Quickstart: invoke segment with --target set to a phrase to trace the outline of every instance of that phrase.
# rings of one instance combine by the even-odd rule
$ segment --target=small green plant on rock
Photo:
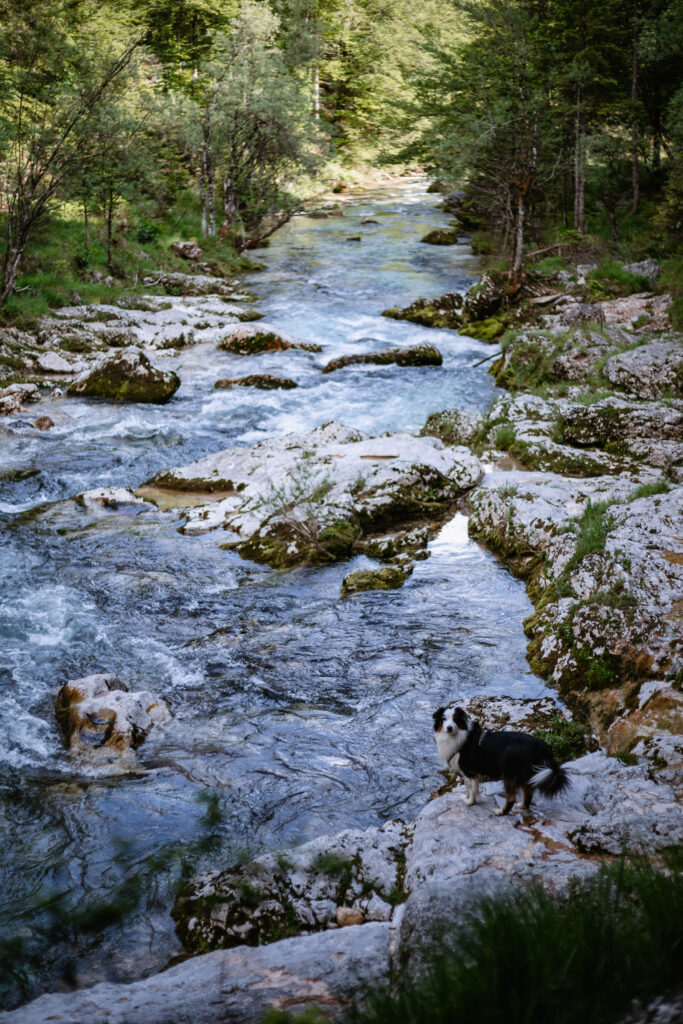
[[[507,451],[514,445],[516,438],[516,434],[514,425],[509,423],[505,423],[497,428],[495,438],[496,447],[503,451]]]
[[[552,715],[546,728],[540,728],[532,732],[534,736],[546,742],[550,747],[556,760],[561,763],[583,756],[587,751],[588,730],[586,726],[575,720],[567,719],[558,713]]]

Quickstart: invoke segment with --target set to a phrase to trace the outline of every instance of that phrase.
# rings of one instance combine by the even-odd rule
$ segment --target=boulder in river
[[[365,569],[356,571],[343,578],[341,596],[345,597],[355,593],[372,590],[390,590],[400,588],[413,571],[410,563],[406,566],[386,566],[379,569]]]
[[[255,326],[244,326],[234,329],[219,343],[218,348],[236,355],[245,356],[259,354],[263,352],[297,349],[313,352],[318,352],[322,350],[321,346],[302,342],[262,322]]]
[[[282,568],[305,562],[330,562],[350,556],[358,540],[395,531],[399,527],[428,523],[434,529],[450,514],[458,497],[476,484],[482,474],[479,462],[465,448],[445,447],[438,439],[396,435],[373,438],[331,422],[305,435],[290,435],[261,442],[251,448],[236,448],[213,454],[188,465],[160,473],[148,483],[168,493],[179,492],[179,506],[184,491],[223,493],[219,501],[189,510],[184,532],[201,532],[223,526],[232,537],[231,545],[244,557]]]
[[[442,366],[442,355],[434,346],[424,344],[402,348],[387,349],[379,352],[363,353],[358,353],[340,357],[331,361],[323,367],[322,373],[329,373],[349,365],[363,364],[384,365],[395,364],[402,367],[421,366]]]
[[[96,674],[91,676],[69,681],[62,686],[56,700],[57,720],[68,748],[73,751],[88,752],[106,747],[108,752],[115,751],[121,753],[138,748],[154,725],[169,720],[171,716],[166,702],[147,691],[130,692],[116,676],[111,674]]]
[[[420,238],[420,242],[435,245],[455,245],[458,241],[458,229],[447,228],[445,229],[435,229],[429,232]]]
[[[163,371],[152,365],[146,355],[137,348],[129,347],[114,355],[103,358],[73,381],[66,392],[70,395],[105,399],[111,401],[134,402],[162,404],[168,401],[180,386],[180,378],[173,372]]]
[[[215,388],[220,389],[231,389],[235,387],[253,387],[264,390],[292,389],[298,387],[297,383],[291,379],[277,376],[262,374],[256,374],[234,379],[220,379],[215,384]]]

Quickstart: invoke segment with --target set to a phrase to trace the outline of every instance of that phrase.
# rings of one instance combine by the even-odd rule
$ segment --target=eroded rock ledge
[[[183,531],[193,533],[223,527],[231,538],[228,543],[246,558],[283,568],[303,563],[333,562],[365,549],[371,554],[369,543],[389,533],[396,547],[405,549],[395,532],[424,522],[430,527],[423,536],[422,546],[453,509],[454,502],[481,479],[482,472],[478,459],[465,448],[448,447],[435,438],[395,434],[373,439],[333,422],[307,434],[267,440],[251,448],[230,449],[154,476],[139,492],[143,497],[153,493],[153,488],[163,488],[167,496],[166,507],[172,506],[174,492],[181,496],[189,492],[216,493],[218,501],[191,509]]]
[[[295,1010],[316,1005],[333,1018],[353,1002],[361,1002],[373,985],[386,983],[399,963],[403,972],[417,969],[434,921],[459,916],[478,895],[534,879],[553,892],[565,893],[570,879],[594,873],[605,858],[618,857],[624,847],[650,854],[683,840],[683,811],[669,783],[652,779],[646,765],[627,766],[599,751],[570,763],[571,790],[553,803],[539,797],[531,814],[515,811],[506,819],[491,813],[502,797],[499,784],[486,784],[476,807],[466,807],[461,785],[433,798],[413,821],[325,837],[299,848],[195,879],[176,906],[177,927],[193,949],[266,941],[265,945],[218,949],[192,958],[152,978],[127,985],[100,984],[79,992],[46,995],[17,1010],[0,1015],[2,1024],[73,1024],[102,1018],[114,1024],[212,1024],[255,1021],[270,1008]],[[539,702],[491,698],[472,703],[471,712],[489,726],[541,723],[557,710],[549,698]]]

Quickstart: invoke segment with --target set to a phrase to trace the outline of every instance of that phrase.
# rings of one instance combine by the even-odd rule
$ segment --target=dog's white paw
[[[468,796],[464,798],[464,801],[467,806],[472,806],[476,804],[476,797],[470,797]]]
[[[497,816],[502,816],[506,813],[504,805],[502,808],[495,809],[493,813]]]

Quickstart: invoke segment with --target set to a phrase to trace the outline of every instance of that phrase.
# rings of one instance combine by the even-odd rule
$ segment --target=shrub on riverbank
[[[517,1024],[542,1021],[546,1024],[610,1024],[624,1019],[634,999],[645,1001],[681,985],[680,965],[683,948],[683,878],[679,870],[681,857],[670,856],[666,870],[659,870],[644,862],[620,863],[604,868],[590,883],[573,887],[568,899],[557,901],[539,886],[520,890],[506,897],[489,897],[477,903],[455,921],[444,924],[425,973],[418,978],[400,978],[392,989],[374,994],[363,1009],[350,1012],[350,1024],[440,1024],[457,1020],[459,1024],[498,1022]]]
[[[113,302],[124,293],[165,294],[164,286],[144,284],[144,277],[158,277],[161,271],[192,272],[200,269],[196,264],[175,254],[172,249],[173,242],[201,238],[201,270],[217,276],[231,276],[242,270],[252,267],[253,263],[217,238],[202,238],[198,201],[188,190],[176,198],[176,204],[164,218],[149,220],[143,208],[131,207],[126,214],[116,221],[112,265],[108,266],[104,234],[106,226],[101,216],[91,213],[89,222],[90,244],[86,247],[82,214],[75,204],[64,204],[55,215],[44,220],[36,230],[24,258],[16,289],[0,311],[0,323],[32,330],[39,317],[49,314],[51,309],[72,305]]]

